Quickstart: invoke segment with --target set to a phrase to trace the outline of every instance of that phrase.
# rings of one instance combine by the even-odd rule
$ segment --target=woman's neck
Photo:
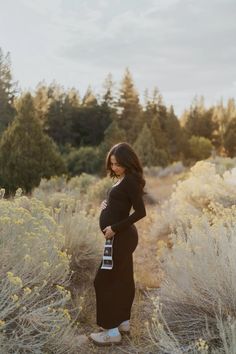
[[[125,176],[125,174],[123,174],[117,177],[119,181],[120,180],[123,179]]]

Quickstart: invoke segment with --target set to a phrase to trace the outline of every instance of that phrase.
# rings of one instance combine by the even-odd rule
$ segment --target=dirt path
[[[157,240],[162,240],[168,242],[167,235],[162,235],[157,238],[152,228],[157,214],[160,213],[161,206],[170,196],[179,177],[175,175],[173,176],[169,176],[162,178],[148,177],[146,186],[147,194],[146,199],[152,202],[153,204],[146,203],[147,215],[144,219],[139,221],[137,225],[139,232],[139,244],[134,255],[135,275],[136,281],[141,288],[156,288],[160,286],[161,276],[156,259],[158,247]]]

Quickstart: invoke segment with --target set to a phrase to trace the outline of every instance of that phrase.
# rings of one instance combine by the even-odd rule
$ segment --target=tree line
[[[96,95],[89,86],[83,98],[75,88],[65,90],[62,86],[55,82],[47,85],[43,82],[39,83],[34,92],[20,92],[17,84],[12,81],[11,63],[9,52],[5,56],[0,47],[0,185],[6,189],[7,193],[14,193],[17,187],[21,187],[28,193],[39,184],[41,178],[64,173],[71,177],[82,172],[93,173],[104,173],[104,160],[107,152],[112,145],[121,141],[127,141],[133,146],[146,166],[164,166],[178,160],[183,160],[186,164],[209,156],[213,150],[217,153],[223,155],[234,156],[236,147],[236,109],[234,99],[229,99],[225,107],[222,102],[215,106],[209,108],[205,107],[203,98],[195,99],[179,120],[172,106],[168,107],[164,104],[161,94],[156,87],[152,92],[145,91],[144,99],[142,104],[129,69],[126,69],[118,91],[116,89],[110,73],[104,81],[103,93]]]

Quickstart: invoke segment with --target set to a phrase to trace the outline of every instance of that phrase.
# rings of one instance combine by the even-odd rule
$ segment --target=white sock
[[[124,321],[120,324],[124,325],[128,325],[129,324],[129,320],[125,320],[127,321]]]
[[[118,327],[114,328],[108,330],[108,334],[111,336],[116,336],[120,334],[119,329],[118,331]]]

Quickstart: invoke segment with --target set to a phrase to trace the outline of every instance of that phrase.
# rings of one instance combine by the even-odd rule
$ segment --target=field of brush
[[[104,238],[98,225],[101,201],[106,198],[106,190],[113,184],[110,179],[83,174],[67,182],[65,177],[43,180],[31,197],[22,196],[19,189],[13,199],[4,199],[2,189],[0,203],[0,340],[0,354],[32,353],[36,354],[117,353],[165,353],[172,354],[193,353],[236,354],[236,165],[236,161],[229,159],[217,159],[213,161],[200,161],[189,170],[178,163],[164,170],[156,168],[145,169],[146,185],[145,201],[148,215],[138,222],[139,244],[134,255],[136,292],[131,321],[131,336],[124,337],[121,345],[114,348],[96,348],[87,338],[91,331],[98,330],[95,321],[95,299],[93,280],[103,252]]]

